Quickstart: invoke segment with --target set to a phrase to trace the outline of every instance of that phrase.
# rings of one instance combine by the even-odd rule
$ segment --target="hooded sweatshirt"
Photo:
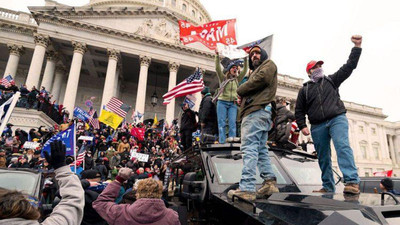
[[[115,224],[122,225],[180,225],[178,214],[174,210],[166,208],[164,202],[160,199],[141,198],[137,200],[132,204],[116,204],[115,200],[119,193],[121,186],[119,182],[115,181],[110,184],[107,187],[93,203],[93,207],[101,217],[102,217],[111,225]]]

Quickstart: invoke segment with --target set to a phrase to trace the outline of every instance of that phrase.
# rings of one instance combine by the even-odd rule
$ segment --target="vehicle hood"
[[[271,196],[267,201],[284,201],[289,203],[298,204],[305,204],[314,205],[320,207],[331,207],[347,208],[349,209],[354,208],[358,208],[361,206],[381,206],[381,194],[362,193],[359,195],[355,195],[339,193],[328,193],[324,194],[316,193],[310,194],[288,193],[279,193]],[[389,205],[389,204],[393,205],[395,201],[390,201],[391,199],[386,198],[386,204]]]

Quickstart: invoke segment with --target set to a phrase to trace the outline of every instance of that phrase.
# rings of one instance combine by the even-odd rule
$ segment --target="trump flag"
[[[44,145],[42,149],[41,157],[43,158],[45,157],[44,154],[45,151],[49,153],[50,156],[51,154],[50,144],[56,140],[61,140],[66,147],[66,155],[74,155],[75,137],[75,124],[74,124],[70,126],[70,127],[63,131],[58,133],[59,134],[55,135],[48,140]]]
[[[184,20],[179,20],[180,34],[180,39],[184,45],[189,44],[195,42],[200,42],[210,49],[215,50],[218,42],[227,45],[237,45],[235,28],[236,19],[231,19],[229,20],[214,21],[209,23],[196,26]]]

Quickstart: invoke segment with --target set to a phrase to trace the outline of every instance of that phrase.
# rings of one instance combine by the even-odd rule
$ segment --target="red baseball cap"
[[[311,69],[317,65],[321,65],[325,63],[322,61],[315,61],[313,60],[311,61],[307,64],[306,71],[308,73],[310,69]]]

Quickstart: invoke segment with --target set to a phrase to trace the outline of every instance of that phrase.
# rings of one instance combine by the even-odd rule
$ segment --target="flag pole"
[[[20,92],[16,92],[13,96],[13,99],[7,112],[5,116],[3,121],[0,126],[0,135],[2,135],[4,129],[12,113],[13,109],[14,109],[16,104],[19,99],[20,95]]]
[[[74,118],[74,120],[73,127],[74,125],[73,134],[73,142],[74,158],[74,167],[75,173],[76,175],[77,165],[76,159],[77,161],[76,154],[76,121]]]

